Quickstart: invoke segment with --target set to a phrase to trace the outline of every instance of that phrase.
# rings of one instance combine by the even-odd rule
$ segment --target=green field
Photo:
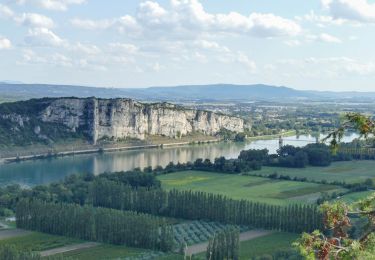
[[[0,245],[10,244],[16,246],[17,248],[34,251],[42,251],[50,249],[78,243],[82,243],[82,241],[80,240],[65,237],[46,234],[42,233],[34,232],[24,236],[16,237],[0,240]]]
[[[352,203],[365,198],[375,192],[373,191],[362,191],[364,192],[359,192],[351,193],[344,195],[339,199],[347,203]]]
[[[90,248],[73,251],[62,254],[65,257],[69,257],[76,260],[84,260],[88,259],[92,260],[113,259],[123,259],[127,258],[136,259],[163,259],[161,260],[183,259],[182,256],[173,254],[164,254],[164,253],[141,249],[122,246],[104,244],[93,248]]]
[[[292,233],[279,232],[275,233],[269,235],[251,240],[241,242],[240,247],[240,259],[250,259],[251,257],[260,256],[266,254],[271,255],[277,251],[282,250],[286,250],[291,249],[291,244],[300,236]]]
[[[325,180],[329,182],[336,181],[344,181],[347,183],[355,183],[362,182],[369,178],[375,179],[375,161],[360,160],[362,161],[335,162],[327,167],[320,167],[294,168],[272,167],[264,167],[259,171],[252,172],[250,173],[266,175],[276,173],[280,175],[287,175],[291,177],[305,177],[309,180],[319,180],[317,181]]]
[[[99,259],[115,259],[121,257],[135,257],[145,252],[145,250],[125,247],[126,246],[120,246],[110,245],[104,244],[106,245],[100,245],[96,247],[78,250],[73,251],[62,254],[65,257],[70,257],[74,259],[94,259],[92,260]]]
[[[107,244],[103,244],[96,247],[76,250],[62,254],[63,256],[78,260],[83,259],[81,260],[91,259],[95,260],[106,259],[116,259],[128,257],[139,257],[147,259],[154,257],[167,260],[172,259],[179,259],[180,255],[166,254],[149,250],[112,245]],[[13,245],[22,250],[38,252],[74,244],[83,243],[84,241],[66,237],[46,234],[37,232],[30,233],[32,234],[0,240],[0,245]]]
[[[285,205],[293,203],[304,203],[309,202],[314,203],[316,199],[320,196],[320,192],[344,191],[339,187],[331,185],[325,185],[303,182],[272,180],[267,178],[216,173],[193,171],[184,171],[165,175],[157,177],[162,181],[162,187],[168,190],[173,189],[183,190],[204,191],[206,192],[225,195],[234,199],[244,199],[278,205]]]
[[[239,259],[250,259],[254,257],[258,257],[268,254],[270,257],[263,259],[274,259],[270,256],[278,251],[283,251],[292,249],[292,243],[300,236],[297,234],[282,232],[272,233],[272,234],[250,240],[240,242],[240,255]],[[205,253],[201,253],[197,255],[192,259],[202,260],[205,259]]]

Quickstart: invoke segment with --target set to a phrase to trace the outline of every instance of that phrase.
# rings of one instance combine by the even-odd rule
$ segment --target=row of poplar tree
[[[166,191],[159,189],[152,189],[142,188],[134,189],[125,185],[103,179],[97,179],[90,186],[88,197],[93,206],[112,208],[122,210],[129,210],[157,215],[194,220],[198,220],[202,219],[206,220],[238,225],[245,225],[255,227],[277,230],[292,232],[309,232],[322,227],[322,216],[315,205],[300,205],[278,206],[244,200],[237,200],[231,199],[225,196],[202,192],[170,190],[172,191]]]
[[[238,228],[234,227],[229,227],[215,234],[213,238],[209,240],[209,242],[206,253],[206,259],[211,260],[239,260],[239,250],[240,242],[239,238],[240,232]]]
[[[173,249],[173,228],[167,224],[166,219],[145,214],[140,214],[135,212],[118,210],[88,206],[80,206],[76,204],[54,203],[49,203],[38,200],[22,199],[17,206],[16,215],[17,227],[51,234],[60,235],[92,241],[131,246],[163,251],[169,251]]]

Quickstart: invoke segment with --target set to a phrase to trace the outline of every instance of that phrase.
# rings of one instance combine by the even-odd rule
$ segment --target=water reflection
[[[105,172],[109,172],[129,170],[133,169],[137,167],[143,168],[149,166],[155,167],[159,165],[165,166],[172,161],[175,163],[193,161],[199,158],[207,158],[213,160],[218,157],[223,156],[227,158],[236,158],[243,149],[260,149],[267,148],[271,153],[275,153],[279,146],[279,139],[273,139],[271,140],[261,140],[248,143],[221,143],[168,148],[160,149],[137,150],[100,154],[92,154],[71,156],[60,158],[30,161],[26,161],[19,163],[13,163],[0,165],[0,185],[12,183],[18,183],[25,186],[31,186],[48,183],[62,179],[66,176],[77,173],[89,173],[99,174]],[[293,136],[284,139],[284,144],[289,144],[297,146],[303,146],[309,143],[315,142],[315,137],[307,135],[298,137]],[[345,136],[344,141],[350,141],[357,137],[356,135]]]

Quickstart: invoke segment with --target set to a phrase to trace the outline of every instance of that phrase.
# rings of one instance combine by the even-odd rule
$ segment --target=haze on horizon
[[[249,84],[259,83],[292,87],[297,89],[347,91],[372,91],[375,78],[375,53],[372,46],[375,41],[375,0],[326,0],[302,1],[298,0],[270,1],[239,0],[234,1],[194,0],[115,1],[85,0],[0,0],[0,80],[11,80],[33,83],[67,84],[112,87],[134,87],[212,84],[216,83]]]

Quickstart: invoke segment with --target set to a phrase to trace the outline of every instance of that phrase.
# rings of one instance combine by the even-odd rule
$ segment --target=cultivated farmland
[[[325,180],[328,182],[338,181],[339,182],[345,181],[347,183],[358,183],[370,178],[372,179],[375,178],[375,161],[365,161],[360,161],[336,162],[327,167],[318,167],[296,168],[272,167],[263,167],[260,171],[252,172],[249,174],[265,175],[269,175],[275,173],[279,175],[286,175],[292,177],[307,178],[307,180],[311,180],[320,181]]]
[[[275,180],[259,177],[224,174],[196,171],[184,171],[175,173],[164,175],[158,177],[162,182],[163,187],[168,190],[172,189],[183,190],[204,191],[206,192],[225,195],[234,199],[242,199],[261,202],[276,205],[286,205],[296,203],[306,203],[306,201],[313,203],[319,196],[321,192],[340,192],[345,190],[338,186],[301,182],[279,180]],[[311,194],[313,199],[308,199]]]

